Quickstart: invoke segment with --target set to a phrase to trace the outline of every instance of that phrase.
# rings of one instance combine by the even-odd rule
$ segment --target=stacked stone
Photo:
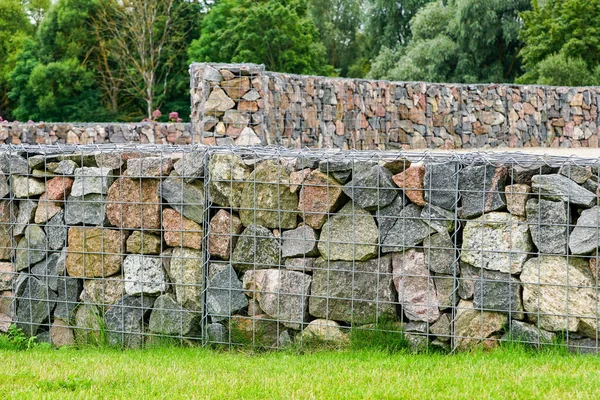
[[[35,123],[1,122],[0,127],[0,144],[43,144],[47,145],[56,144],[100,144],[113,143],[117,144],[126,143],[153,144],[182,144],[200,143],[197,137],[195,142],[191,132],[191,124],[187,123],[54,123]]]

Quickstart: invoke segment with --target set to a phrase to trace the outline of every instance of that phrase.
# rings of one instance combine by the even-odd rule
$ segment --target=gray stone
[[[245,165],[241,158],[232,154],[213,154],[210,159],[209,166],[210,184],[209,186],[211,199],[214,204],[224,207],[231,207],[238,210],[240,207],[244,183],[249,181],[250,171],[249,167]]]
[[[50,287],[54,292],[58,292],[58,278],[65,275],[66,269],[66,250],[59,253],[52,253],[44,260],[31,268],[31,274]]]
[[[90,152],[86,151],[86,152],[73,153],[69,154],[58,154],[56,157],[58,161],[69,160],[76,162],[79,166],[84,167],[98,167],[97,163],[96,158],[98,154],[97,152]]]
[[[455,280],[453,276],[447,275],[443,275],[439,274],[433,276],[440,312],[454,307],[459,300],[459,296],[456,293],[458,285],[455,286]]]
[[[10,187],[5,176],[1,174],[0,175],[0,199],[1,199],[7,196],[10,192]]]
[[[151,178],[155,177],[168,176],[174,166],[170,158],[162,157],[136,157],[127,159],[127,168],[126,173],[128,178]]]
[[[11,184],[13,193],[15,198],[29,198],[33,197],[38,196],[44,193],[46,188],[44,182],[40,180],[33,178],[29,178],[25,176],[11,175]]]
[[[518,217],[505,213],[491,213],[467,222],[463,232],[463,241],[461,255],[461,260],[475,267],[514,274],[519,274],[529,253],[533,251],[533,247],[526,222]]]
[[[0,153],[0,170],[6,174],[12,175],[13,174],[18,174],[25,175],[29,174],[30,170],[28,161],[24,158],[17,154],[6,152]]]
[[[28,199],[19,201],[18,213],[15,224],[13,226],[13,236],[16,237],[22,235],[29,224],[33,222],[34,217],[37,207],[37,202]]]
[[[325,160],[320,160],[319,162],[318,169],[322,172],[327,173],[352,171],[353,169],[354,163],[353,159],[343,158],[333,158]]]
[[[429,237],[424,239],[423,244],[423,250],[425,258],[425,264],[432,272],[449,275],[453,275],[453,268],[456,262],[458,262],[455,246],[447,232],[434,234]]]
[[[344,344],[349,341],[349,335],[342,330],[342,326],[336,321],[325,319],[315,319],[309,323],[307,327],[301,332],[299,339],[302,340],[306,340],[317,339],[315,340],[330,342]]]
[[[315,258],[287,258],[284,265],[287,270],[293,270],[301,272],[308,272],[312,271],[315,259]]]
[[[202,224],[204,211],[204,188],[202,182],[192,184],[183,182],[181,177],[171,177],[161,182],[159,188],[159,195],[173,208],[187,218],[199,224]]]
[[[529,165],[515,164],[510,168],[510,173],[512,178],[511,183],[531,185],[532,181],[532,177],[536,175],[544,175],[551,174],[555,173],[559,169],[542,163],[536,163]]]
[[[63,248],[66,244],[68,229],[65,225],[64,218],[64,211],[62,210],[56,215],[46,224],[45,229],[48,241],[48,247],[52,250],[58,250]]]
[[[430,235],[432,229],[421,220],[421,209],[417,206],[413,204],[409,204],[399,213],[393,226],[388,232],[386,236],[381,238],[382,247],[381,252],[386,253],[393,252],[415,247],[423,243],[424,239]]]
[[[101,344],[102,340],[101,335],[102,335],[100,326],[103,326],[101,313],[96,306],[89,304],[81,304],[76,308],[74,323],[74,334],[76,343],[87,345],[92,344],[96,345]]]
[[[35,277],[27,275],[22,275],[17,280],[15,293],[16,301],[16,310],[15,321],[18,328],[22,329],[24,333],[30,336],[35,336],[42,324],[49,324],[52,314],[56,304],[56,294],[50,288]]]
[[[316,231],[311,227],[307,225],[304,225],[293,230],[284,231],[282,234],[282,258],[301,257],[307,256],[308,257],[318,255],[317,242],[318,244],[318,237]]]
[[[427,202],[447,210],[454,210],[459,196],[456,192],[456,182],[458,178],[457,174],[457,164],[453,161],[446,163],[430,163],[425,165],[426,171],[424,181],[424,197]]]
[[[143,331],[145,321],[150,314],[155,301],[155,297],[143,296],[125,296],[116,303],[108,310],[104,316],[104,321],[109,343],[113,345],[120,345],[130,348],[136,348],[141,347],[144,341]]]
[[[219,71],[211,66],[206,64],[202,66],[203,72],[202,79],[207,81],[214,82],[219,82],[223,81],[223,78]]]
[[[176,296],[177,302],[187,309],[195,311],[201,311],[203,306],[203,285],[202,268],[203,256],[201,251],[185,248],[175,248],[172,252],[172,256],[169,258],[170,262],[168,270],[170,279]]]
[[[25,230],[23,238],[19,242],[17,247],[15,263],[17,271],[21,271],[38,262],[43,260],[46,256],[47,248],[47,244],[46,235],[42,229],[36,225],[29,225]]]
[[[119,170],[124,163],[123,154],[119,152],[102,152],[95,155],[95,162],[99,168],[106,168],[112,170]]]
[[[78,301],[83,287],[83,280],[66,276],[62,276],[57,279],[58,294],[56,308],[54,312],[54,317],[69,321],[74,319],[76,309],[79,303]]]
[[[205,152],[194,150],[193,152],[187,153],[183,153],[181,159],[174,163],[174,169],[182,178],[185,182],[190,183],[198,179],[202,179],[204,175]]]
[[[223,344],[229,344],[227,334],[226,328],[222,324],[218,323],[210,323],[206,328],[206,334],[208,341],[212,343]]]
[[[125,290],[128,295],[137,295],[142,294],[155,295],[167,291],[166,277],[162,267],[162,262],[160,258],[141,255],[128,255],[123,262],[123,267],[125,283]]]
[[[506,324],[508,320],[506,315],[498,313],[475,310],[472,302],[463,300],[458,303],[454,326],[455,344],[459,350],[465,350],[483,341],[502,329]]]
[[[271,231],[264,227],[256,225],[250,225],[243,231],[238,240],[232,255],[232,263],[233,267],[242,272],[253,269],[265,269],[277,267],[280,263],[280,252],[281,248],[279,239],[275,237]]]
[[[454,212],[449,211],[433,205],[431,204],[426,204],[423,208],[421,212],[421,217],[422,221],[435,230],[441,233],[444,232],[450,232],[454,230],[455,222],[455,216]]]
[[[204,108],[204,112],[207,114],[218,112],[224,112],[234,107],[236,103],[230,98],[227,95],[221,88],[217,86],[212,91],[206,101]]]
[[[176,300],[172,294],[163,294],[157,298],[153,305],[153,309],[150,315],[148,328],[153,332],[165,335],[189,338],[194,337],[199,337],[201,329],[201,324],[202,314],[183,308]]]
[[[596,206],[588,210],[583,210],[577,221],[577,224],[569,236],[569,248],[573,254],[586,254],[591,252],[600,247],[600,236],[598,231],[600,226],[600,207]]]
[[[111,170],[107,168],[84,167],[75,169],[73,185],[71,191],[71,196],[75,197],[84,196],[90,194],[107,194],[108,189],[114,180],[114,177]]]
[[[377,259],[364,262],[328,261],[319,258],[315,263],[309,305],[309,313],[316,318],[323,318],[331,320],[352,322],[358,324],[374,323],[382,315],[394,317],[396,313],[395,306],[397,299],[392,277],[392,264],[390,256],[385,256]]]
[[[442,314],[437,322],[436,322],[430,326],[430,332],[437,337],[438,340],[445,341],[450,341],[451,337],[452,328],[451,319],[448,314]]]
[[[62,175],[74,175],[75,171],[75,170],[78,166],[77,165],[74,161],[70,160],[64,160],[59,162],[57,167],[54,171],[55,174]]]
[[[275,269],[269,269],[267,270],[261,270],[247,271],[243,277],[243,286],[249,296],[257,300],[261,308],[267,315],[280,322],[285,326],[294,329],[301,329],[304,324],[308,321],[308,308],[309,296],[311,292],[311,276],[299,272]]]
[[[486,165],[480,166],[468,166],[461,170],[459,176],[459,187],[462,203],[461,216],[464,218],[474,218],[488,212],[500,210],[506,206],[506,200],[504,192],[507,173],[506,167],[495,167]]]
[[[533,325],[520,321],[511,320],[507,332],[503,339],[538,347],[545,344],[549,344],[553,342],[556,336],[554,333],[542,330]]]
[[[248,306],[248,301],[243,291],[242,282],[238,279],[237,274],[230,264],[222,263],[211,263],[209,266],[207,287],[206,300],[206,308],[208,314],[214,322],[225,319],[242,310]]]
[[[532,178],[532,193],[541,195],[544,198],[551,200],[568,202],[571,204],[586,207],[591,207],[596,200],[596,195],[580,186],[572,180],[562,175],[556,174],[550,175],[537,175]]]
[[[357,171],[350,182],[345,185],[343,189],[344,193],[352,199],[357,206],[367,210],[377,210],[390,204],[397,196],[400,190],[392,181],[392,173],[388,170],[378,165],[366,169]]]
[[[376,217],[378,224],[379,228],[379,232],[380,238],[385,238],[389,232],[395,225],[402,210],[407,204],[407,200],[405,196],[399,194],[388,206],[381,208],[376,211]]]
[[[458,290],[457,292],[460,298],[466,300],[472,300],[474,296],[474,289],[475,281],[479,276],[482,270],[483,269],[476,268],[460,261],[460,275],[458,278]]]
[[[559,175],[560,174],[574,181],[578,184],[582,184],[589,179],[592,175],[591,170],[585,167],[574,165],[567,164],[562,166],[559,171]]]
[[[101,194],[91,194],[84,196],[76,196],[70,195],[67,200],[64,213],[66,225],[70,226],[73,225],[84,224],[90,226],[103,226],[106,221],[106,197]]]
[[[523,319],[523,308],[521,296],[521,288],[519,280],[513,277],[509,274],[495,271],[482,270],[478,278],[474,280],[474,297],[473,304],[475,309],[486,311],[491,311],[509,314],[512,319]]]
[[[532,240],[541,254],[567,254],[567,248],[568,232],[571,221],[570,213],[567,204],[561,201],[555,202],[555,201],[533,198],[526,203],[526,210],[527,220]]]

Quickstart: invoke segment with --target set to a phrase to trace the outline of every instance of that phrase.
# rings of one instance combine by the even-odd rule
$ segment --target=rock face
[[[596,206],[588,210],[583,210],[569,238],[569,248],[573,254],[587,254],[597,249],[600,245],[600,237],[598,232],[598,228],[600,225],[600,207]]]
[[[112,176],[112,171],[107,168],[84,167],[75,169],[75,177],[71,191],[71,195],[77,197],[89,194],[106,194],[114,178]]]
[[[58,291],[58,277],[65,275],[66,269],[66,251],[59,253],[51,253],[41,262],[35,265],[31,269],[31,274],[35,276],[45,284],[49,286],[54,292]],[[1,290],[9,290],[10,288],[5,289],[0,289]]]
[[[352,199],[357,206],[367,210],[376,210],[390,204],[398,194],[397,188],[392,179],[392,173],[388,170],[378,165],[362,170],[356,171],[351,181],[344,186],[343,191],[346,195]]]
[[[461,300],[457,307],[457,313],[455,323],[455,335],[457,348],[461,350],[465,350],[483,341],[495,333],[501,330],[508,320],[507,316],[502,314],[490,312],[475,310],[472,301]]]
[[[163,212],[163,224],[164,238],[167,246],[176,247],[186,247],[199,250],[202,246],[202,239],[203,235],[201,226],[193,221],[184,217],[176,211],[171,209],[165,209]]]
[[[569,202],[573,205],[587,207],[591,207],[596,199],[596,195],[580,186],[572,180],[560,174],[553,174],[549,175],[537,175],[532,177],[532,192],[550,200]]]
[[[448,210],[454,210],[456,206],[457,200],[456,185],[458,177],[456,174],[457,170],[457,165],[452,161],[447,163],[430,163],[425,166],[426,170],[424,181],[424,195],[425,201],[439,207]]]
[[[330,342],[346,343],[349,339],[348,334],[342,331],[341,325],[335,321],[323,319],[315,319],[309,323],[307,327],[302,332],[302,339],[305,340],[315,339]]]
[[[154,295],[167,291],[166,277],[163,270],[161,258],[139,255],[128,255],[123,262],[123,267],[125,283],[125,290],[128,295],[138,295],[143,293],[149,295]]]
[[[65,225],[64,216],[64,211],[61,211],[56,215],[46,224],[45,231],[47,235],[48,243],[48,247],[53,250],[58,250],[64,247],[66,243],[68,229]]]
[[[238,279],[237,274],[230,264],[222,263],[211,263],[209,266],[206,299],[207,312],[213,321],[219,321],[225,319],[247,307],[248,301],[243,291],[242,282]]]
[[[244,226],[255,224],[269,228],[288,229],[294,229],[297,225],[298,195],[290,191],[289,184],[289,175],[282,166],[271,160],[267,160],[259,164],[244,185],[241,200],[240,218]]]
[[[344,199],[342,188],[339,182],[325,174],[316,170],[306,177],[300,192],[298,210],[305,223],[315,229],[320,229],[328,219],[329,213],[334,212],[339,206]]]
[[[216,257],[225,260],[229,260],[232,249],[237,244],[238,236],[243,232],[243,226],[240,219],[236,216],[222,209],[220,209],[210,221],[210,231],[208,240],[209,252],[212,257]]]
[[[214,112],[224,112],[234,107],[236,103],[230,98],[227,95],[220,87],[215,87],[212,91],[205,104],[205,112],[209,113]]]
[[[188,338],[198,336],[201,328],[200,324],[202,315],[199,313],[190,311],[185,309],[179,304],[171,294],[163,294],[157,298],[153,305],[153,309],[150,315],[148,328],[152,331],[161,334]]]
[[[129,178],[146,178],[168,176],[173,167],[172,159],[161,157],[142,157],[140,158],[129,158],[127,161],[127,169],[126,173]]]
[[[19,242],[16,251],[15,265],[18,272],[25,269],[29,266],[34,264],[42,260],[46,257],[47,247],[47,237],[43,230],[37,225],[29,225],[25,230],[23,238]]]
[[[54,314],[55,317],[67,321],[73,320],[75,311],[79,303],[79,298],[83,287],[83,283],[81,279],[66,276],[57,278],[57,286],[58,290],[57,295],[57,302]]]
[[[138,254],[155,255],[160,254],[162,245],[161,237],[148,233],[141,231],[134,231],[127,240],[126,244],[127,252],[130,253]]]
[[[211,156],[209,164],[210,186],[209,188],[212,202],[223,207],[230,207],[234,209],[239,209],[240,207],[244,183],[249,181],[250,171],[241,158],[231,154],[215,154]]]
[[[31,200],[20,200],[18,207],[13,204],[11,208],[9,201],[0,201],[0,221],[4,223],[15,222],[12,228],[12,235],[16,237],[23,234],[25,229],[33,220],[38,203]],[[3,229],[7,234],[9,230],[7,225],[2,225],[0,229]],[[14,216],[16,216],[16,221],[14,221]]]
[[[585,260],[572,257],[568,258],[556,256],[543,256],[528,260],[523,267],[520,277],[523,288],[523,305],[528,314],[528,318],[547,331],[579,331],[586,335],[593,334],[597,328],[596,315],[597,297],[594,279]]]
[[[526,206],[527,220],[531,234],[532,241],[541,253],[546,254],[567,254],[568,226],[571,221],[569,209],[567,204],[561,201],[555,201],[533,198],[528,201]]]
[[[7,261],[12,259],[14,252],[14,248],[15,242],[13,238],[15,234],[15,228],[19,225],[15,224],[15,215],[19,211],[8,201],[4,201],[0,200],[0,260],[5,260]],[[22,229],[24,230],[27,223],[24,223]],[[18,234],[22,234],[22,232]]]
[[[454,213],[436,206],[430,205],[432,204],[427,204],[421,211],[421,220],[431,228],[436,231],[442,233],[450,232],[454,230],[455,224],[455,217]]]
[[[160,215],[161,203],[158,193],[158,189],[159,181],[154,179],[134,180],[127,178],[121,178],[114,183],[108,191],[106,211],[107,217],[111,224],[118,227],[125,228],[159,229],[161,221]]]
[[[293,230],[286,231],[282,233],[282,258],[313,256],[317,256],[318,252],[317,248],[318,238],[316,231],[308,225],[304,225]]]
[[[386,235],[381,237],[382,251],[384,253],[399,251],[409,248],[415,247],[420,244],[428,237],[432,230],[421,218],[421,211],[419,207],[413,204],[408,204],[397,216],[393,225],[388,231]]]
[[[120,271],[122,256],[126,237],[121,231],[98,228],[76,227],[70,227],[68,234],[68,252],[66,266],[69,275],[75,277],[104,277],[113,275]]]
[[[318,246],[319,251],[323,258],[329,260],[356,261],[365,261],[377,255],[377,247],[379,236],[377,226],[374,219],[368,211],[358,208],[350,202],[340,210],[337,214],[330,218],[328,222],[323,225]]]
[[[435,285],[426,265],[424,254],[413,249],[403,253],[394,253],[392,257],[393,273],[393,279],[396,290],[398,293],[400,303],[407,318],[412,321],[422,321],[431,323],[436,322],[440,315],[438,298]]]
[[[201,311],[203,302],[202,293],[203,278],[202,277],[202,255],[201,251],[184,248],[175,248],[170,260],[169,273],[170,280],[173,284],[177,302],[187,309],[195,311]]]
[[[250,225],[244,231],[239,238],[232,256],[232,264],[237,270],[242,272],[253,269],[267,269],[277,267],[280,262],[280,255],[281,247],[279,239],[275,237],[271,231],[264,227],[255,225]]]
[[[308,319],[308,305],[311,282],[311,276],[299,272],[274,269],[265,270],[247,271],[244,275],[243,282],[243,286],[249,296],[257,300],[262,310],[271,317],[283,323],[283,325],[293,329],[300,329]]]
[[[56,303],[56,295],[49,287],[33,276],[21,275],[17,281],[15,295],[17,297],[15,318],[17,327],[23,330],[23,332],[30,336],[35,336],[41,325],[49,322]]]
[[[7,291],[12,290],[13,285],[13,281],[16,276],[16,272],[13,267],[12,263],[4,262],[0,262],[0,291]]]
[[[204,177],[204,172],[205,152],[201,151],[192,151],[194,152],[186,153],[182,154],[181,159],[174,163],[174,168],[178,175],[182,177],[185,182],[190,183],[197,179]]]
[[[513,215],[522,217],[526,216],[526,204],[529,199],[531,188],[529,185],[519,184],[513,184],[505,187],[507,208],[508,212]]]
[[[455,246],[450,237],[447,233],[436,233],[427,238],[423,242],[423,249],[425,264],[432,272],[449,275],[453,275],[455,262],[458,262]]]
[[[79,197],[70,196],[66,202],[65,213],[65,223],[68,225],[84,224],[94,226],[100,226],[104,225],[106,218],[106,201],[104,196],[100,194],[92,194]]]
[[[75,344],[75,339],[73,330],[66,321],[56,318],[53,322],[50,328],[50,335],[51,343],[58,348],[66,346],[70,346]]]
[[[161,182],[159,188],[159,194],[171,207],[189,219],[199,224],[202,224],[204,215],[204,191],[202,182],[195,182],[191,184],[182,182],[181,178],[171,177]]]
[[[425,206],[426,202],[425,202],[423,189],[424,185],[425,167],[422,165],[411,165],[409,168],[393,176],[393,180],[396,185],[402,189],[407,198],[409,198],[411,202],[419,206]]]
[[[528,255],[533,249],[526,222],[507,213],[491,213],[467,222],[463,234],[463,242],[461,254],[461,260],[475,267],[514,274],[519,274]]]
[[[119,275],[114,277],[110,277],[100,280],[85,280],[84,285],[84,290],[85,296],[84,301],[90,303],[103,307],[109,307],[120,299],[126,295],[124,281]]]
[[[537,346],[552,343],[556,335],[554,333],[542,330],[533,325],[518,321],[512,320],[507,333],[509,339],[530,345]]]
[[[11,184],[13,193],[16,198],[29,198],[37,196],[43,194],[45,191],[45,184],[41,181],[33,178],[29,178],[24,176],[12,175],[11,178]]]
[[[104,316],[104,321],[108,337],[109,343],[113,345],[120,345],[130,348],[140,348],[144,341],[143,331],[145,323],[151,311],[155,301],[155,297],[143,296],[125,296],[116,303],[108,310]]]
[[[592,176],[592,172],[590,171],[589,167],[587,168],[575,165],[565,164],[560,169],[558,173],[574,181],[578,184],[582,184],[586,181]]]
[[[339,321],[345,321],[360,324],[373,323],[380,315],[395,315],[396,294],[392,279],[392,268],[391,257],[386,256],[379,259],[362,262],[326,261],[322,259],[317,259],[313,273],[311,296],[309,302],[309,313],[316,318],[322,318]]]
[[[474,309],[489,311],[494,311],[511,315],[513,319],[523,319],[523,309],[521,297],[521,286],[519,280],[506,273],[486,270],[485,269],[480,271],[478,278],[474,280],[474,299],[473,303]]]
[[[459,188],[462,200],[462,210],[461,214],[463,218],[474,218],[486,213],[502,209],[506,206],[506,200],[504,192],[506,178],[508,173],[506,167],[496,167],[484,165],[482,166],[470,166],[465,168],[460,171],[459,180]]]

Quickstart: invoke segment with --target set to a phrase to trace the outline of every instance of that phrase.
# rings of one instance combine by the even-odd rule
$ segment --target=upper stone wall
[[[264,71],[264,66],[248,64],[193,64],[191,68],[192,82],[192,126],[205,144],[276,144],[288,147],[332,147],[348,149],[473,148],[508,147],[598,147],[598,103],[600,87],[547,87],[492,84],[472,85],[377,81],[292,75]]]

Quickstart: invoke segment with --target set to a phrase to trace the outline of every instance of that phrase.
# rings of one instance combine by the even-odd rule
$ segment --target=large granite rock
[[[102,315],[96,306],[89,304],[80,304],[75,313],[74,328],[75,341],[77,344],[88,345],[97,345],[102,344],[102,337],[101,326],[104,327]]]
[[[162,266],[162,262],[160,258],[141,255],[128,255],[123,262],[123,266],[125,285],[125,290],[128,295],[138,295],[140,294],[155,295],[167,291],[167,280]]]
[[[170,279],[176,296],[177,302],[187,309],[195,311],[201,311],[203,304],[203,290],[202,263],[203,257],[201,251],[184,248],[175,248],[172,253],[168,270]]]
[[[463,241],[461,255],[461,260],[475,267],[514,274],[519,274],[529,253],[533,251],[533,247],[526,222],[519,218],[506,213],[491,213],[467,222],[463,234]]]
[[[390,204],[400,192],[392,180],[392,174],[389,170],[378,165],[372,167],[356,171],[351,181],[346,184],[343,189],[344,193],[353,200],[357,206],[367,210],[377,210]]]
[[[155,177],[168,176],[174,166],[170,158],[162,157],[137,157],[127,159],[127,166],[126,175],[130,178],[150,178]]]
[[[202,182],[186,183],[182,181],[182,178],[176,177],[171,177],[160,182],[159,190],[160,196],[174,209],[189,219],[201,225],[203,221],[205,207],[204,188]]]
[[[213,89],[206,102],[204,108],[205,112],[209,114],[217,112],[224,112],[234,107],[236,103],[230,98],[227,95],[221,88],[217,86]]]
[[[16,153],[2,152],[0,155],[0,170],[6,174],[18,174],[25,175],[29,174],[30,170],[29,164],[27,160]]]
[[[6,177],[4,175],[0,173],[0,199],[4,198],[9,194],[11,190]]]
[[[155,297],[143,296],[125,296],[116,303],[108,310],[104,316],[104,323],[109,343],[113,345],[119,345],[130,348],[137,348],[142,346],[144,342],[144,331],[145,324],[150,314],[155,301]]]
[[[319,171],[315,170],[308,175],[305,179],[299,195],[298,211],[305,223],[315,229],[321,229],[328,219],[330,213],[334,212],[342,203],[345,197],[340,183],[333,178]]]
[[[555,340],[556,334],[540,329],[533,325],[521,321],[511,320],[504,339],[520,342],[520,344],[526,344],[532,346],[539,346],[547,344],[551,344]]]
[[[50,287],[54,292],[58,292],[58,278],[65,275],[66,269],[66,249],[59,253],[52,253],[45,259],[31,268],[31,274],[42,281],[42,282]]]
[[[15,242],[13,235],[15,227],[15,217],[18,212],[18,207],[8,200],[0,200],[0,260],[8,261],[11,260],[14,254]],[[23,231],[27,225],[28,224],[24,224]]]
[[[386,235],[381,237],[381,252],[386,253],[398,251],[402,251],[407,248],[412,248],[421,244],[430,234],[432,230],[421,218],[421,209],[414,204],[410,204],[402,209],[395,219],[393,226],[389,229]]]
[[[457,252],[454,244],[448,233],[435,233],[429,237],[424,239],[423,244],[423,249],[425,261],[425,265],[433,272],[441,274],[452,275],[454,274],[454,267],[457,262]]]
[[[55,318],[49,330],[50,334],[50,341],[55,347],[60,348],[66,346],[71,346],[75,344],[75,339],[73,330],[69,325],[67,321],[61,319]]]
[[[163,294],[157,298],[153,305],[153,309],[150,315],[148,328],[153,332],[165,335],[182,337],[186,338],[190,338],[199,336],[201,329],[201,322],[202,314],[197,312],[187,310],[178,303],[172,294]]]
[[[33,222],[34,217],[37,206],[37,201],[27,199],[19,201],[18,207],[15,202],[11,205],[9,201],[0,201],[0,221],[5,223],[14,222],[12,231],[12,235],[16,237],[22,235],[29,224]],[[13,219],[16,215],[16,220]]]
[[[508,212],[512,214],[512,215],[524,217],[526,216],[526,204],[530,197],[531,189],[530,185],[520,184],[514,184],[505,187],[507,208]]]
[[[408,199],[413,203],[420,206],[425,206],[426,202],[425,202],[423,189],[424,185],[425,167],[422,165],[411,165],[409,168],[393,176],[393,180],[396,185],[401,188]]]
[[[127,252],[133,254],[156,255],[161,253],[162,243],[161,237],[144,231],[134,231],[127,240],[126,245]]]
[[[16,299],[16,308],[15,321],[18,328],[22,329],[24,333],[30,336],[35,336],[42,324],[47,324],[51,319],[52,313],[56,304],[56,294],[50,288],[35,277],[23,274],[17,278],[15,294]]]
[[[114,178],[111,170],[107,168],[87,167],[75,169],[75,177],[71,191],[71,195],[77,197],[84,196],[88,194],[106,194]]]
[[[94,226],[101,226],[105,224],[106,218],[106,200],[104,195],[98,194],[89,194],[89,195],[77,197],[69,196],[65,208],[65,221],[67,225],[75,225],[82,224]]]
[[[210,256],[226,260],[230,259],[232,250],[237,243],[238,238],[244,229],[240,219],[235,215],[229,213],[223,209],[220,209],[210,221],[210,230],[208,241],[209,252]]]
[[[99,228],[77,227],[70,227],[68,234],[68,251],[66,267],[69,275],[75,277],[104,277],[113,275],[120,271],[126,236],[122,231]]]
[[[590,168],[576,165],[569,164],[565,164],[559,169],[559,174],[564,176],[574,181],[578,184],[582,184],[588,180],[593,175]]]
[[[571,222],[570,212],[567,203],[560,201],[559,202],[544,199],[532,198],[527,202],[526,207],[527,220],[532,240],[538,249],[542,254],[567,254],[567,246],[569,226]]]
[[[576,183],[572,180],[560,174],[553,174],[549,175],[537,175],[532,177],[532,193],[541,195],[544,198],[551,200],[567,202],[573,205],[587,207],[591,207],[596,200],[596,195]]]
[[[386,237],[389,231],[393,228],[396,223],[401,212],[408,202],[404,196],[397,196],[389,205],[380,209],[375,212],[375,216],[378,224],[379,230],[379,235],[382,239]]]
[[[84,292],[82,295],[82,299],[87,303],[95,304],[102,308],[109,307],[126,295],[124,281],[119,274],[115,276],[99,279],[85,280],[84,285]]]
[[[81,279],[66,276],[62,276],[57,279],[57,286],[58,290],[57,292],[56,307],[54,313],[55,317],[66,321],[70,321],[74,319],[76,309],[79,303],[80,294],[83,288],[83,283]]]
[[[501,331],[508,321],[507,315],[497,313],[475,310],[472,301],[461,300],[458,305],[454,326],[455,344],[459,350],[465,350],[483,341],[491,336],[495,333]]]
[[[454,212],[449,211],[436,206],[430,204],[426,204],[421,211],[421,218],[423,222],[429,226],[434,230],[441,233],[451,232],[454,230],[456,219]]]
[[[242,310],[248,306],[248,301],[243,291],[242,281],[238,278],[237,274],[230,264],[224,263],[211,263],[209,266],[206,299],[206,304],[207,312],[213,321],[219,321],[225,319]]]
[[[45,192],[45,184],[43,181],[33,178],[29,178],[25,176],[13,175],[11,177],[11,185],[13,194],[15,198],[29,198],[41,195]]]
[[[186,247],[199,250],[202,246],[203,231],[200,225],[193,221],[184,217],[176,211],[171,209],[163,209],[163,229],[164,239],[167,245],[173,247]]]
[[[488,165],[480,166],[468,166],[461,170],[459,176],[459,187],[462,203],[461,216],[464,218],[473,218],[489,212],[500,210],[506,206],[506,200],[504,192],[506,178],[508,173],[506,167],[495,167]]]
[[[325,260],[359,261],[364,261],[376,256],[378,252],[379,234],[377,226],[373,217],[369,212],[358,207],[351,202],[340,210],[337,214],[330,218],[328,222],[323,225],[318,245],[319,252]]]
[[[249,182],[250,176],[250,168],[246,166],[241,158],[232,154],[213,154],[210,159],[209,164],[209,169],[210,183],[209,187],[211,199],[214,204],[224,207],[230,207],[234,209],[239,209],[241,202],[244,183]]]
[[[38,262],[43,260],[46,256],[48,250],[47,243],[47,237],[44,231],[38,225],[29,225],[25,230],[23,238],[19,242],[17,246],[16,253],[15,264],[17,271],[21,271]]]
[[[258,165],[244,184],[241,199],[240,217],[244,227],[254,224],[274,229],[294,229],[297,225],[298,203],[298,195],[289,190],[289,175],[283,167],[274,161],[266,160]]]
[[[425,167],[426,169],[423,188],[425,201],[439,207],[448,210],[454,210],[458,201],[458,195],[456,192],[457,181],[458,177],[457,172],[458,165],[453,161],[445,163],[428,163]]]
[[[483,269],[480,273],[477,279],[474,280],[474,297],[473,304],[475,309],[487,311],[493,311],[508,314],[514,319],[523,319],[523,307],[521,297],[521,286],[519,280],[507,273],[487,270]]]
[[[161,226],[161,202],[158,193],[159,180],[153,179],[133,180],[128,178],[121,178],[111,185],[107,196],[106,215],[111,224],[120,228],[145,229],[159,229]]]
[[[12,263],[8,262],[0,262],[0,292],[4,291],[8,291],[12,290],[13,286],[13,282],[16,278],[17,275],[14,267]]]
[[[343,344],[349,342],[349,337],[348,333],[343,331],[341,325],[335,321],[323,319],[315,319],[308,324],[308,325],[301,333],[300,339],[304,341],[316,340]]]
[[[195,151],[188,153],[183,153],[180,159],[174,164],[174,168],[178,175],[182,177],[185,182],[190,183],[196,180],[204,177],[204,165],[206,156],[204,151],[193,150]]]
[[[533,176],[539,175],[543,175],[552,174],[558,171],[558,168],[552,167],[544,163],[539,163],[535,162],[526,166],[522,163],[516,163],[512,165],[510,169],[511,181],[517,184],[525,184],[531,186]]]
[[[48,245],[49,249],[54,250],[58,250],[63,248],[66,244],[68,229],[65,223],[64,217],[66,217],[63,210],[56,215],[46,224],[45,229],[48,241]]]
[[[574,332],[579,331],[587,335],[594,334],[597,328],[597,297],[596,284],[586,260],[572,257],[548,256],[541,256],[527,261],[520,276],[523,289],[523,306],[528,314],[528,318],[542,329],[555,332],[562,331]]]
[[[318,255],[317,242],[318,244],[318,235],[314,229],[307,225],[304,225],[293,230],[284,231],[282,234],[282,258],[313,256]]]
[[[600,247],[600,237],[599,233],[600,221],[600,207],[596,206],[588,210],[583,210],[577,221],[577,224],[569,236],[569,248],[573,254],[585,254],[590,253]]]
[[[247,270],[275,268],[280,265],[280,253],[281,249],[280,240],[274,236],[272,232],[264,227],[256,225],[249,225],[243,232],[239,238],[233,253],[231,262],[234,268],[239,271],[243,272]]]
[[[249,271],[244,274],[243,281],[243,286],[249,296],[257,300],[261,308],[266,314],[275,319],[282,322],[284,326],[294,329],[300,329],[308,320],[308,305],[310,292],[311,280],[310,276],[299,272],[274,269]]]
[[[434,323],[440,317],[439,304],[435,284],[425,262],[424,254],[413,249],[403,253],[395,253],[392,255],[393,277],[394,284],[399,297],[399,301],[407,318],[412,321],[422,321],[430,323]]]
[[[390,256],[384,256],[379,259],[363,262],[329,261],[319,259],[314,263],[313,277],[309,302],[309,313],[316,318],[323,318],[331,320],[352,322],[358,324],[374,323],[378,320],[378,316],[395,316],[396,293],[392,278],[392,264]]]

